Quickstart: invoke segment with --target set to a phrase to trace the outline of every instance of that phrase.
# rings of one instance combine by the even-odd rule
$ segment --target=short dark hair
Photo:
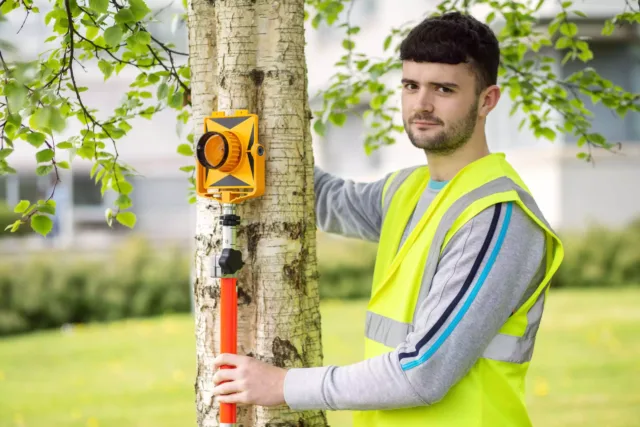
[[[469,63],[476,75],[478,93],[487,87],[497,83],[497,78],[500,55],[499,43],[493,31],[485,24],[479,21],[472,16],[456,12],[451,12],[438,16],[428,17],[411,30],[400,46],[400,59],[418,62],[428,62],[452,64]]]

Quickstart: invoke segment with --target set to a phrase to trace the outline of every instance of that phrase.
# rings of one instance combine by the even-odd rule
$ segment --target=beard
[[[477,120],[478,105],[475,101],[471,106],[470,111],[463,117],[454,123],[448,128],[442,130],[434,135],[425,135],[427,134],[415,135],[410,126],[412,120],[422,120],[436,123],[443,125],[441,120],[426,113],[419,113],[410,118],[408,121],[404,120],[404,127],[411,142],[415,147],[423,149],[425,152],[444,155],[449,154],[455,151],[466,144],[472,136]]]

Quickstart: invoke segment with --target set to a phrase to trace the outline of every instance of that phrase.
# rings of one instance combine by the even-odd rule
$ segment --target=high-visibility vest
[[[440,191],[398,251],[404,230],[430,178],[428,165],[394,173],[386,183],[383,194],[383,222],[366,322],[365,358],[371,358],[391,351],[399,345],[413,329],[415,309],[427,296],[440,256],[453,235],[475,215],[495,204],[507,202],[506,215],[517,204],[546,232],[546,274],[534,293],[511,315],[467,374],[451,388],[441,400],[430,405],[402,409],[354,411],[354,427],[522,427],[531,425],[525,402],[525,376],[529,366],[550,280],[560,265],[564,254],[562,243],[544,218],[527,187],[501,152],[484,157],[466,166]],[[484,280],[480,274],[471,285],[470,294],[478,291]],[[404,371],[416,366],[403,365]]]

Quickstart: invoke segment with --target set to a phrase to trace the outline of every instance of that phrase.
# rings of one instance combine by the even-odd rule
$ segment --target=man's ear
[[[500,88],[496,85],[491,85],[481,92],[479,99],[479,104],[478,115],[482,118],[486,118],[491,111],[495,108],[500,98],[501,94]]]

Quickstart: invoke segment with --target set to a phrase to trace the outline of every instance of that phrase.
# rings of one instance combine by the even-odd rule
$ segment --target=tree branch
[[[113,164],[113,174],[117,174],[115,169],[119,155],[115,140],[105,128],[98,122],[97,122],[84,105],[78,90],[73,69],[74,49],[74,35],[76,32],[74,26],[69,0],[64,0],[68,22],[69,48],[70,55],[69,70],[70,75],[75,94],[86,120],[90,120],[92,122],[94,130],[91,132],[95,134],[95,128],[96,126],[102,129],[102,130],[112,142],[115,153]],[[116,178],[116,186],[119,193],[121,192],[118,180]]]

